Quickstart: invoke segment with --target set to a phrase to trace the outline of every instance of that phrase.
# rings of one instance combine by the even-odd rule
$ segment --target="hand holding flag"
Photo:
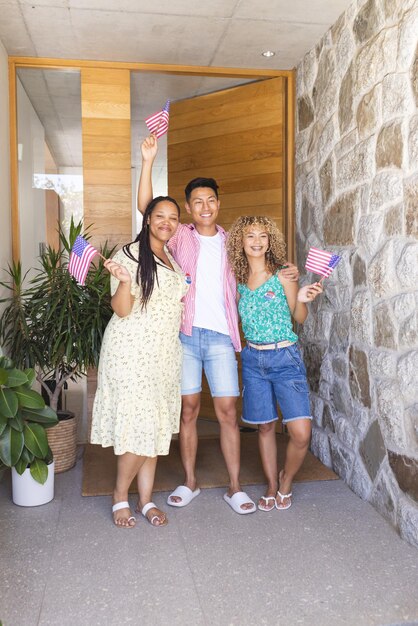
[[[306,270],[320,275],[324,278],[329,277],[341,259],[341,256],[312,247],[309,251],[306,262],[305,267]]]
[[[82,237],[78,235],[71,250],[68,268],[69,273],[76,279],[79,284],[83,286],[85,283],[85,279],[89,269],[92,260],[95,255],[100,253]]]
[[[154,134],[158,138],[167,132],[168,128],[169,118],[169,114],[170,100],[167,100],[166,104],[164,105],[163,109],[145,119],[145,123],[151,134]]]
[[[310,284],[300,288],[297,295],[297,300],[304,303],[313,302],[317,296],[323,292],[323,288],[321,281],[316,283]]]

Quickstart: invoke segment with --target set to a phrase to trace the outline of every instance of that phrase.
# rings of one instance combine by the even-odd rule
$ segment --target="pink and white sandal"
[[[292,492],[291,492],[287,494],[283,494],[282,495],[280,491],[277,491],[277,496],[275,496],[280,498],[280,505],[284,505],[283,506],[279,506],[276,499],[275,504],[276,509],[281,510],[286,510],[290,508],[292,504],[292,501],[290,500],[285,504],[283,504],[285,498],[291,498],[292,496]]]
[[[259,504],[258,505],[258,509],[265,512],[268,512],[274,509],[276,505],[276,498],[273,496],[261,496],[260,500],[263,500],[266,506],[264,507]],[[270,501],[274,501],[272,505],[269,504]]]

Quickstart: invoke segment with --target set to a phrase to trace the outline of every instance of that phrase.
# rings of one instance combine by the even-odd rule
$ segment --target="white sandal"
[[[236,513],[243,515],[252,513],[256,511],[256,505],[249,497],[245,492],[239,491],[230,496],[226,492],[223,497],[223,498]],[[243,509],[240,507],[244,504],[250,504],[251,508],[247,509]]]
[[[263,500],[266,505],[266,507],[265,508],[259,505],[258,503],[258,509],[265,512],[268,512],[274,509],[276,505],[276,500],[275,496],[261,496],[260,500]],[[269,503],[272,499],[273,501],[273,505],[269,507]]]
[[[167,504],[174,507],[182,507],[186,506],[196,497],[200,494],[200,488],[197,488],[193,491],[188,487],[184,485],[180,485],[170,494],[167,500]],[[173,501],[171,497],[176,497],[180,498],[180,502]]]
[[[280,497],[280,504],[283,504],[284,499],[287,498],[291,498],[292,496],[292,492],[291,492],[287,494],[283,494],[282,495],[280,491],[277,491],[277,496]],[[277,500],[276,499],[275,505],[277,510],[286,510],[292,506],[292,501],[290,500],[286,505],[282,506],[278,506],[277,504]]]
[[[123,501],[117,503],[112,506],[112,513],[117,512],[117,511],[125,508],[130,509],[130,505],[127,501]],[[126,526],[121,524],[118,524],[114,519],[114,523],[117,527],[124,528],[132,528],[134,527],[136,522],[136,518],[134,516],[130,516],[127,520],[128,524]],[[132,524],[129,522],[133,521],[134,523]]]
[[[161,521],[161,515],[153,515],[151,519],[150,520],[147,516],[148,511],[154,508],[158,509],[158,508],[155,503],[151,502],[150,502],[145,505],[144,506],[141,511],[142,515],[147,519],[152,526],[156,527],[163,526],[167,525],[168,521],[166,517],[164,517],[164,520],[160,523],[155,523],[155,519]],[[162,512],[164,516],[166,515]]]

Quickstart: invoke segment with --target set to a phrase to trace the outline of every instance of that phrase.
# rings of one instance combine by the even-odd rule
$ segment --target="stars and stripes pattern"
[[[306,270],[328,278],[341,259],[342,258],[338,255],[312,247],[311,247],[308,254],[305,266]]]
[[[68,266],[68,270],[70,273],[77,281],[80,285],[84,285],[86,276],[93,258],[98,252],[89,242],[79,235],[75,241],[71,252]]]
[[[162,110],[156,113],[145,119],[145,123],[147,126],[148,130],[158,138],[167,132],[168,128],[169,120],[169,114],[170,100],[168,100]]]

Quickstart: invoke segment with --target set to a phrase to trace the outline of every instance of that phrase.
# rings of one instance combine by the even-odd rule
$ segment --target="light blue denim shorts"
[[[209,386],[212,397],[236,397],[240,395],[239,388],[237,362],[234,349],[229,335],[222,334],[208,329],[193,327],[191,337],[180,332],[180,339],[183,347],[182,388],[182,395],[189,395],[201,392],[202,388],[202,371],[204,370]]]
[[[306,376],[306,371],[297,344],[293,344],[288,347],[262,350],[246,346],[241,353],[243,386],[243,421],[252,424],[261,424],[278,420],[277,407],[278,402],[283,418],[283,424],[298,419],[311,419],[309,392]]]

